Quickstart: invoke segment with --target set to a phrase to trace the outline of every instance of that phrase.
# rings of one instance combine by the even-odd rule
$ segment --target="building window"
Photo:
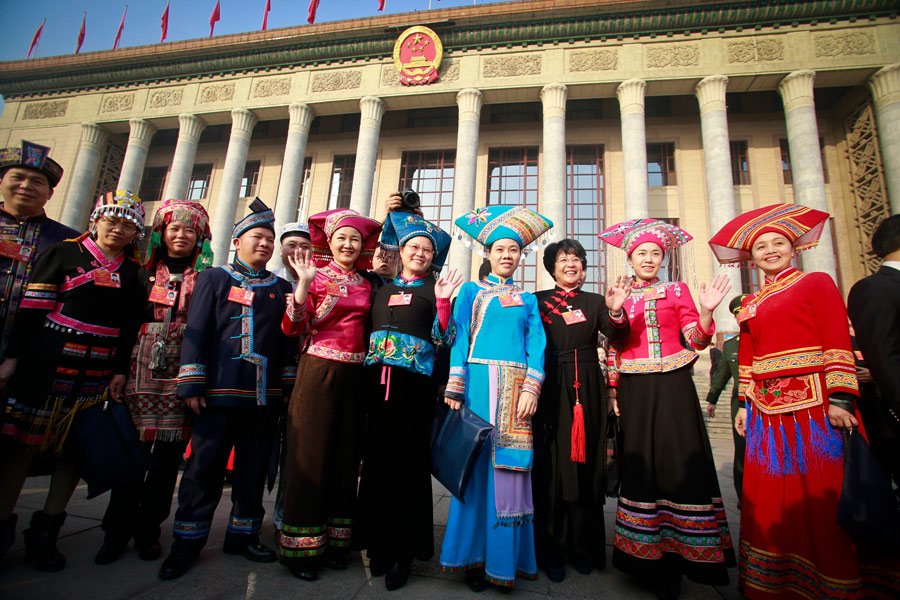
[[[792,177],[789,144],[787,139],[783,138],[779,140],[784,184],[792,184]],[[828,184],[829,180],[828,171],[825,159],[824,150],[824,139],[820,136],[819,141],[820,153],[822,168],[824,183]]]
[[[354,174],[355,162],[355,155],[336,155],[334,158],[331,179],[328,208],[330,209],[341,208],[349,208]]]
[[[452,208],[455,168],[455,150],[443,150],[441,151],[411,152],[403,152],[399,189],[413,188],[419,195],[424,218],[438,226],[449,234],[453,225]]]
[[[543,116],[543,111],[541,103],[537,102],[529,102],[525,103],[515,103],[495,104],[489,105],[489,123],[518,123],[537,122],[542,120]]]
[[[209,190],[212,168],[213,164],[195,164],[193,168],[190,182],[188,190],[188,200],[197,201],[205,199]]]
[[[526,148],[494,148],[489,150],[487,205],[513,205],[522,206],[534,210],[538,210],[538,147]],[[530,252],[521,262],[516,274],[518,284],[527,291],[535,292],[537,279],[538,252]]]
[[[308,209],[308,204],[311,188],[309,184],[311,176],[311,171],[312,157],[305,157],[303,165],[303,172],[298,197],[298,207],[297,222],[306,223],[306,212]]]
[[[441,127],[454,126],[458,124],[458,106],[448,106],[446,107],[438,107],[418,109],[411,109],[407,111],[407,128],[433,127]]]
[[[730,141],[730,147],[731,161],[733,180],[733,185],[751,185],[750,177],[748,153],[748,141]]]
[[[257,194],[258,183],[260,168],[260,161],[246,161],[244,172],[240,184],[238,198],[254,198]]]
[[[604,169],[603,160],[604,148],[601,144],[592,146],[571,146],[567,148],[567,213],[568,229],[572,238],[580,242],[585,249],[587,257],[587,278],[583,287],[586,291],[599,292],[599,283],[605,281],[606,266],[605,261],[606,253],[599,252],[600,241],[596,233],[605,229],[604,190]]]
[[[744,261],[740,263],[741,291],[742,294],[751,294],[759,290],[762,284],[760,272],[753,261]]]
[[[140,189],[139,196],[143,202],[157,202],[163,200],[165,182],[168,171],[168,167],[164,166],[158,167],[149,167],[145,169]]]
[[[647,144],[647,159],[648,185],[652,187],[669,186],[673,186],[677,184],[675,168],[675,149],[673,141],[668,143],[655,143]]]
[[[577,120],[584,120],[603,119],[603,113],[602,107],[603,103],[602,99],[580,99],[576,100],[568,100],[566,108],[566,119],[574,121]]]

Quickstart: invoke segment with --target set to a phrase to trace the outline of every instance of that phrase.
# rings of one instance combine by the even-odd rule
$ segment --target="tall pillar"
[[[475,197],[480,118],[483,97],[479,89],[467,88],[457,92],[457,102],[459,111],[453,198],[453,220],[473,210],[475,205]],[[467,280],[471,272],[472,252],[457,238],[451,243],[448,262],[449,266],[458,270]]]
[[[381,122],[384,112],[384,103],[379,97],[367,96],[360,99],[361,118],[350,203],[350,208],[364,215],[369,215],[371,207],[372,195],[380,132]]]
[[[307,143],[314,114],[312,109],[304,103],[294,103],[289,106],[290,120],[281,173],[274,211],[276,222],[276,236],[280,234],[281,228],[287,223],[296,221],[298,217],[298,209],[299,195],[303,177],[303,167]],[[280,254],[276,251],[269,263],[269,270],[277,269],[283,266],[281,261]]]
[[[130,133],[121,171],[117,185],[118,189],[130,191],[138,195],[151,139],[158,129],[148,121],[136,118],[130,120]]]
[[[541,213],[550,219],[554,224],[554,230],[549,239],[556,242],[567,237],[567,209],[566,204],[567,196],[566,173],[566,131],[565,114],[568,89],[565,85],[554,83],[543,87],[540,95],[543,108],[543,128],[541,174]],[[538,257],[538,272],[541,278],[539,289],[547,289],[552,288],[554,281],[551,275],[544,269],[540,268],[541,257]]]
[[[870,78],[869,83],[875,103],[875,114],[885,180],[892,214],[900,214],[900,63],[896,63],[882,69]]]
[[[779,84],[778,89],[784,104],[795,203],[826,212],[828,208],[815,110],[813,87],[816,74],[810,70],[800,70],[787,75]],[[804,270],[809,272],[818,271],[827,273],[836,281],[836,268],[833,242],[830,227],[826,225],[817,248],[804,253],[803,260]]]
[[[646,84],[644,80],[635,78],[622,82],[616,90],[620,106],[624,175],[625,219],[645,218],[649,217],[649,207],[644,98]]]
[[[694,91],[699,103],[701,124],[707,200],[708,217],[711,236],[737,216],[734,195],[726,105],[726,93],[728,78],[723,75],[714,75],[705,78],[699,82]],[[731,298],[726,298],[716,310],[714,317],[718,333],[737,333],[738,326],[727,308]],[[710,253],[714,273],[718,272],[727,274],[732,284],[732,295],[738,295],[741,290],[740,270],[732,268],[720,268],[714,256]]]
[[[231,234],[236,218],[236,210],[241,181],[246,164],[252,131],[257,121],[255,114],[248,109],[238,108],[231,111],[232,125],[219,191],[214,211],[211,243],[214,254],[214,265],[219,266],[226,262],[231,244]]]
[[[180,114],[179,119],[179,134],[165,192],[164,199],[186,199],[191,177],[200,136],[206,125],[201,118],[191,114]]]
[[[85,231],[88,218],[96,200],[93,196],[102,152],[108,139],[108,132],[98,124],[85,122],[82,126],[82,135],[74,168],[70,177],[68,190],[60,221],[78,231]]]

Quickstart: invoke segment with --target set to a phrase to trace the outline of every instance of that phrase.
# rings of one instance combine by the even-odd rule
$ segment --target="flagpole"
[[[35,44],[33,49],[29,51],[29,59],[31,54],[36,54],[37,51],[39,46],[40,38],[42,35],[42,29],[46,22],[46,18],[44,18],[42,22],[42,24],[39,29],[41,29],[41,36],[38,37]]]

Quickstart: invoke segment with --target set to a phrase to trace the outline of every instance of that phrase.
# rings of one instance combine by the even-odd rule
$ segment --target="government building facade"
[[[255,195],[274,207],[279,226],[329,208],[346,207],[377,216],[390,192],[410,186],[419,192],[426,217],[450,232],[455,217],[489,204],[518,204],[537,209],[557,224],[552,238],[575,237],[589,250],[589,290],[612,271],[596,234],[611,223],[646,216],[676,223],[695,236],[695,273],[683,273],[692,286],[719,270],[705,241],[731,218],[747,210],[778,202],[794,202],[830,212],[832,219],[819,247],[801,255],[803,269],[830,272],[843,291],[878,266],[867,243],[878,221],[900,210],[900,24],[897,1],[720,1],[524,0],[367,18],[74,55],[0,63],[0,90],[7,102],[0,118],[0,144],[15,145],[24,139],[49,146],[66,173],[48,207],[48,215],[83,230],[97,195],[116,188],[137,191],[146,204],[148,220],[164,198],[187,198],[205,203],[211,215],[217,264],[228,260],[231,228]],[[550,285],[535,253],[526,258],[520,281],[529,291]],[[728,268],[735,290],[757,290],[761,278],[754,268]],[[474,274],[481,261],[459,242],[451,250],[450,265]]]

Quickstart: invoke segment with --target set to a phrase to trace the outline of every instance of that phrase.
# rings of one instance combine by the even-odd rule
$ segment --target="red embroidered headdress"
[[[363,240],[361,252],[354,266],[358,269],[371,269],[374,252],[377,246],[382,224],[372,219],[364,216],[350,209],[335,209],[312,215],[308,220],[314,261],[317,267],[327,266],[333,259],[329,243],[334,232],[341,227],[349,226],[360,232]]]
[[[772,232],[783,234],[799,252],[816,246],[829,216],[824,212],[796,204],[775,204],[746,212],[728,223],[710,239],[709,244],[720,264],[734,263],[751,260],[751,249],[754,242],[761,234]]]

